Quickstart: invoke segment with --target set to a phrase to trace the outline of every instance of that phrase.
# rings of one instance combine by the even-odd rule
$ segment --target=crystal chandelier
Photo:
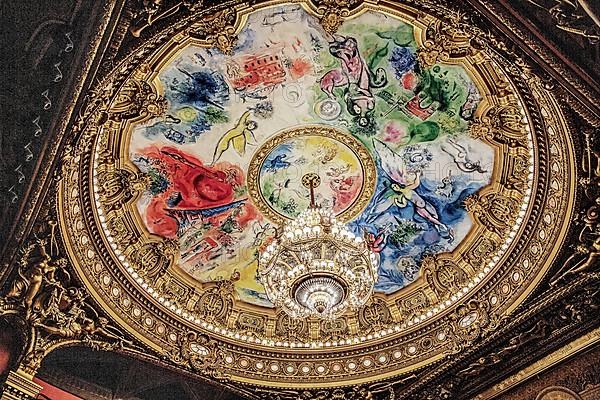
[[[269,299],[275,306],[280,307],[293,318],[314,317],[325,319],[333,319],[340,316],[347,310],[356,310],[369,299],[378,276],[377,272],[378,258],[367,246],[361,237],[357,237],[342,223],[337,221],[331,212],[315,205],[314,189],[321,183],[318,175],[311,173],[303,176],[301,183],[310,190],[310,206],[295,219],[285,224],[273,240],[259,255],[259,276]]]

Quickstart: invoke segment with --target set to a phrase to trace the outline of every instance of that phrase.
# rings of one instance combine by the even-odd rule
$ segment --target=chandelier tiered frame
[[[274,239],[261,253],[259,259],[259,276],[269,299],[276,307],[280,307],[289,315],[294,318],[316,317],[322,319],[335,319],[349,310],[356,310],[366,303],[373,293],[373,288],[377,278],[378,258],[368,247],[362,237],[357,236],[342,223],[337,220],[331,211],[317,207],[314,200],[314,188],[318,186],[320,180],[317,174],[308,174],[303,177],[303,184],[310,189],[311,205],[295,219],[285,224]]]

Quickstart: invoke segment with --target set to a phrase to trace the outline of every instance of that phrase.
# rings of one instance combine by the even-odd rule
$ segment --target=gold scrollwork
[[[99,185],[99,193],[100,201],[104,208],[108,212],[121,208],[135,198],[137,194],[147,189],[150,183],[150,179],[148,175],[141,173],[137,173],[124,169],[117,169],[113,167],[105,169],[97,174],[97,178]]]
[[[474,299],[470,299],[467,303],[459,305],[454,313],[450,316],[452,332],[457,340],[455,351],[471,343],[483,334],[491,329],[490,324],[495,325],[490,318],[489,311],[489,303]]]
[[[212,46],[216,48],[226,55],[231,55],[238,39],[237,35],[235,35],[235,25],[237,18],[237,14],[234,8],[228,8],[224,10],[216,12],[202,21],[194,25],[188,32],[189,36],[198,39],[204,40]]]
[[[466,27],[461,18],[462,14],[455,14],[447,21],[439,21],[431,22],[425,31],[425,35],[423,45],[418,51],[418,57],[420,64],[424,67],[430,67],[438,63],[442,63],[454,59],[459,59],[476,54],[479,50],[478,46],[474,45],[478,43],[477,37],[465,29]]]
[[[142,276],[145,276],[149,278],[154,278],[162,276],[167,270],[172,263],[178,247],[176,240],[166,239],[158,242],[150,242],[145,244],[140,248],[133,251],[132,258],[140,267],[136,272]]]
[[[240,313],[236,321],[236,328],[251,335],[253,334],[264,335],[266,324],[266,318],[255,314],[245,313]]]
[[[119,91],[116,99],[112,104],[109,110],[110,117],[113,121],[118,122],[125,120],[142,120],[153,117],[159,116],[164,114],[168,106],[166,99],[158,95],[149,83],[141,80],[132,79],[127,82],[125,87]]]
[[[193,311],[201,318],[209,323],[218,322],[224,325],[227,323],[228,317],[232,310],[234,303],[235,283],[240,277],[239,272],[235,271],[229,279],[220,280],[214,283],[206,290],[200,294],[198,300],[193,306]]]
[[[164,4],[162,0],[141,0],[139,7],[133,14],[133,20],[129,30],[132,36],[139,37],[145,29],[153,25],[157,22],[179,13],[184,9],[187,9],[193,11],[201,8],[204,4],[203,0],[185,0],[177,2],[171,5]]]
[[[304,319],[294,319],[284,312],[278,312],[277,319],[275,325],[275,335],[278,337],[284,338],[288,340],[306,340],[310,338],[309,329],[309,323]]]
[[[422,259],[422,272],[425,279],[431,289],[432,289],[439,299],[444,299],[455,293],[463,287],[467,283],[468,277],[467,273],[453,261],[448,259],[444,259],[437,256],[428,256]]]
[[[319,20],[325,31],[330,34],[335,34],[343,23],[344,19],[350,15],[350,9],[355,8],[362,3],[363,0],[317,0],[317,12],[320,16]]]
[[[475,119],[470,128],[470,135],[475,138],[487,140],[493,143],[507,146],[508,149],[514,150],[519,149],[525,152],[528,148],[525,126],[521,112],[518,106],[514,104],[507,105],[498,105],[488,109],[484,115]]]
[[[512,225],[511,221],[514,217],[518,207],[518,202],[512,198],[496,193],[491,193],[483,196],[471,195],[464,200],[464,204],[467,211],[471,213],[490,231],[502,238]]]
[[[419,290],[408,296],[396,302],[400,310],[400,314],[408,320],[412,320],[419,315],[423,313],[430,304],[430,300],[424,292],[423,290]],[[441,292],[440,288],[445,289],[446,281],[454,282],[454,271],[444,271],[445,266],[442,262],[442,266],[439,270],[435,270],[436,278],[433,278],[431,269],[423,270],[423,273],[428,284],[439,298]],[[424,261],[424,266],[429,264],[430,260],[428,261]],[[457,271],[462,273],[462,270]],[[434,287],[438,290],[433,289]]]
[[[213,378],[219,380],[226,380],[230,377],[222,371],[221,364],[221,353],[218,349],[215,341],[211,339],[206,335],[191,331],[179,337],[178,346],[171,351],[167,355],[172,361],[181,366],[187,367],[196,372]]]
[[[347,336],[349,331],[348,325],[345,319],[340,318],[333,320],[326,320],[320,321],[319,328],[322,339],[329,340],[339,340]]]
[[[368,303],[359,310],[358,317],[359,325],[364,332],[375,331],[387,326],[393,320],[389,309],[385,301],[385,300],[375,297]]]

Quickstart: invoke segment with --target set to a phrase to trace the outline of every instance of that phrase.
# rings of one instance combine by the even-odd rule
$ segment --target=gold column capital
[[[42,386],[32,381],[34,376],[27,373],[21,369],[17,369],[17,371],[10,371],[8,376],[4,384],[1,400],[31,400],[36,399],[39,393],[42,389]]]

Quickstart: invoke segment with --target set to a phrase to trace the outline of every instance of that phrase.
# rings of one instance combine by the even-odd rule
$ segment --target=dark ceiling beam
[[[541,30],[514,8],[508,0],[495,0],[496,5],[503,8],[504,13],[521,24],[524,29],[541,44],[547,48],[555,58],[574,74],[570,76],[565,76],[564,72],[560,71],[545,57],[537,51],[523,42],[524,35],[520,32],[514,30],[498,17],[498,10],[489,9],[490,1],[472,0],[467,0],[473,8],[480,12],[492,24],[514,43],[523,44],[518,47],[525,53],[537,64],[546,71],[546,73],[566,90],[575,98],[592,114],[600,120],[600,104],[597,100],[600,96],[600,87],[597,81],[584,70],[575,64],[548,39]],[[582,93],[572,81],[571,77],[579,80],[593,94],[590,98]]]
[[[84,379],[76,376],[58,368],[54,368],[51,370],[46,370],[37,375],[41,380],[50,384],[60,389],[87,400],[111,400],[112,398],[110,389],[106,388]],[[56,400],[60,399],[52,399]]]
[[[190,385],[189,383],[185,381],[181,381],[181,385],[185,392],[189,397],[190,400],[204,400],[204,399],[200,397]],[[215,400],[219,400],[217,399],[212,399]]]
[[[14,95],[14,105],[0,110],[1,119],[0,140],[0,170],[4,179],[0,181],[0,286],[7,279],[16,258],[23,239],[31,231],[32,225],[54,177],[52,173],[58,164],[61,155],[59,151],[64,142],[66,132],[82,102],[80,95],[91,86],[93,76],[116,24],[125,0],[88,2],[73,0],[61,0],[52,3],[24,0],[3,9],[2,21],[10,34],[5,37],[8,53],[2,60],[11,79],[5,79],[2,85],[4,94]],[[26,146],[34,153],[29,160],[23,152]],[[37,10],[33,13],[27,14],[22,10]]]
[[[177,376],[154,369],[152,369],[138,362],[133,362],[127,374],[125,374],[115,389],[114,394],[115,399],[128,399],[154,388],[169,384],[177,380]],[[132,378],[141,376],[140,371],[145,372],[145,380],[132,379]]]

